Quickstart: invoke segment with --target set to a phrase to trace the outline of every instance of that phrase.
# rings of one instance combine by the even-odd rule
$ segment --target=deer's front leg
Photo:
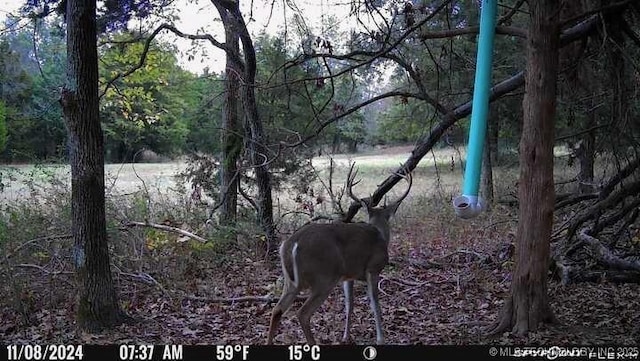
[[[381,309],[379,304],[378,293],[378,286],[379,276],[377,273],[369,272],[367,274],[368,293],[369,295],[371,309],[374,315],[376,330],[376,340],[377,344],[384,344],[384,339],[382,326],[382,322]]]
[[[343,343],[350,343],[351,341],[350,333],[351,319],[353,311],[353,288],[354,280],[348,280],[343,282],[343,286],[345,303],[345,327],[342,340]]]

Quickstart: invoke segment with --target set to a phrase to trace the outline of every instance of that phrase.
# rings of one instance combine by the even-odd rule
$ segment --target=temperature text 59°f
[[[249,347],[244,345],[217,345],[216,348],[216,359],[220,361],[229,361],[233,360],[236,354],[240,355],[242,360],[248,360]]]

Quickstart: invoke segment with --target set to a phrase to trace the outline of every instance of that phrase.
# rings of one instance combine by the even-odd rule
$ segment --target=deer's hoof
[[[355,343],[351,337],[349,336],[345,337],[343,337],[341,341],[341,344],[355,344]]]

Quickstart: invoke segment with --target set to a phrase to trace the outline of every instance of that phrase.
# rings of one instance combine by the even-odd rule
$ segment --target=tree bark
[[[72,233],[74,241],[73,253],[78,283],[77,318],[79,327],[88,330],[98,330],[114,326],[122,321],[124,315],[119,307],[116,292],[111,275],[105,215],[104,172],[103,138],[99,116],[97,39],[96,34],[96,0],[67,0],[66,16],[67,24],[67,82],[62,91],[60,101],[62,106],[69,139],[72,180]]]
[[[527,44],[527,61],[525,87],[523,131],[520,143],[519,218],[517,233],[516,262],[511,285],[511,289],[493,333],[502,332],[509,329],[514,333],[520,335],[537,330],[542,323],[553,322],[555,318],[549,304],[547,280],[550,255],[550,243],[555,197],[553,171],[554,126],[556,113],[556,96],[559,41],[559,3],[554,0],[530,1],[530,21]]]
[[[226,71],[225,94],[223,109],[221,140],[222,145],[221,170],[221,215],[220,222],[231,227],[236,224],[237,212],[237,193],[239,179],[237,166],[237,162],[242,150],[242,142],[238,105],[241,67],[230,54],[226,56]],[[239,41],[238,36],[229,26],[225,26],[225,38],[226,44],[229,50],[239,54]]]

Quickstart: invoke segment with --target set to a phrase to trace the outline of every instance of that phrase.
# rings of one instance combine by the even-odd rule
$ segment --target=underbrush
[[[187,189],[176,187],[163,190],[143,183],[137,190],[125,194],[106,191],[106,221],[113,275],[123,308],[127,312],[134,311],[145,296],[154,294],[172,303],[180,293],[198,294],[199,281],[208,269],[223,267],[238,257],[245,259],[258,255],[259,231],[250,219],[238,221],[237,227],[229,228],[207,220],[208,205],[194,201]],[[2,169],[4,186],[11,187],[11,183],[22,182],[22,189],[29,190],[18,197],[7,197],[0,191],[3,201],[0,207],[0,275],[6,282],[0,283],[0,292],[5,295],[0,302],[4,315],[10,315],[4,327],[27,328],[47,324],[43,337],[55,334],[56,317],[73,320],[76,290],[73,265],[71,256],[73,245],[71,223],[71,189],[66,175],[59,173],[28,173],[16,168]],[[0,334],[7,329],[0,328]]]

